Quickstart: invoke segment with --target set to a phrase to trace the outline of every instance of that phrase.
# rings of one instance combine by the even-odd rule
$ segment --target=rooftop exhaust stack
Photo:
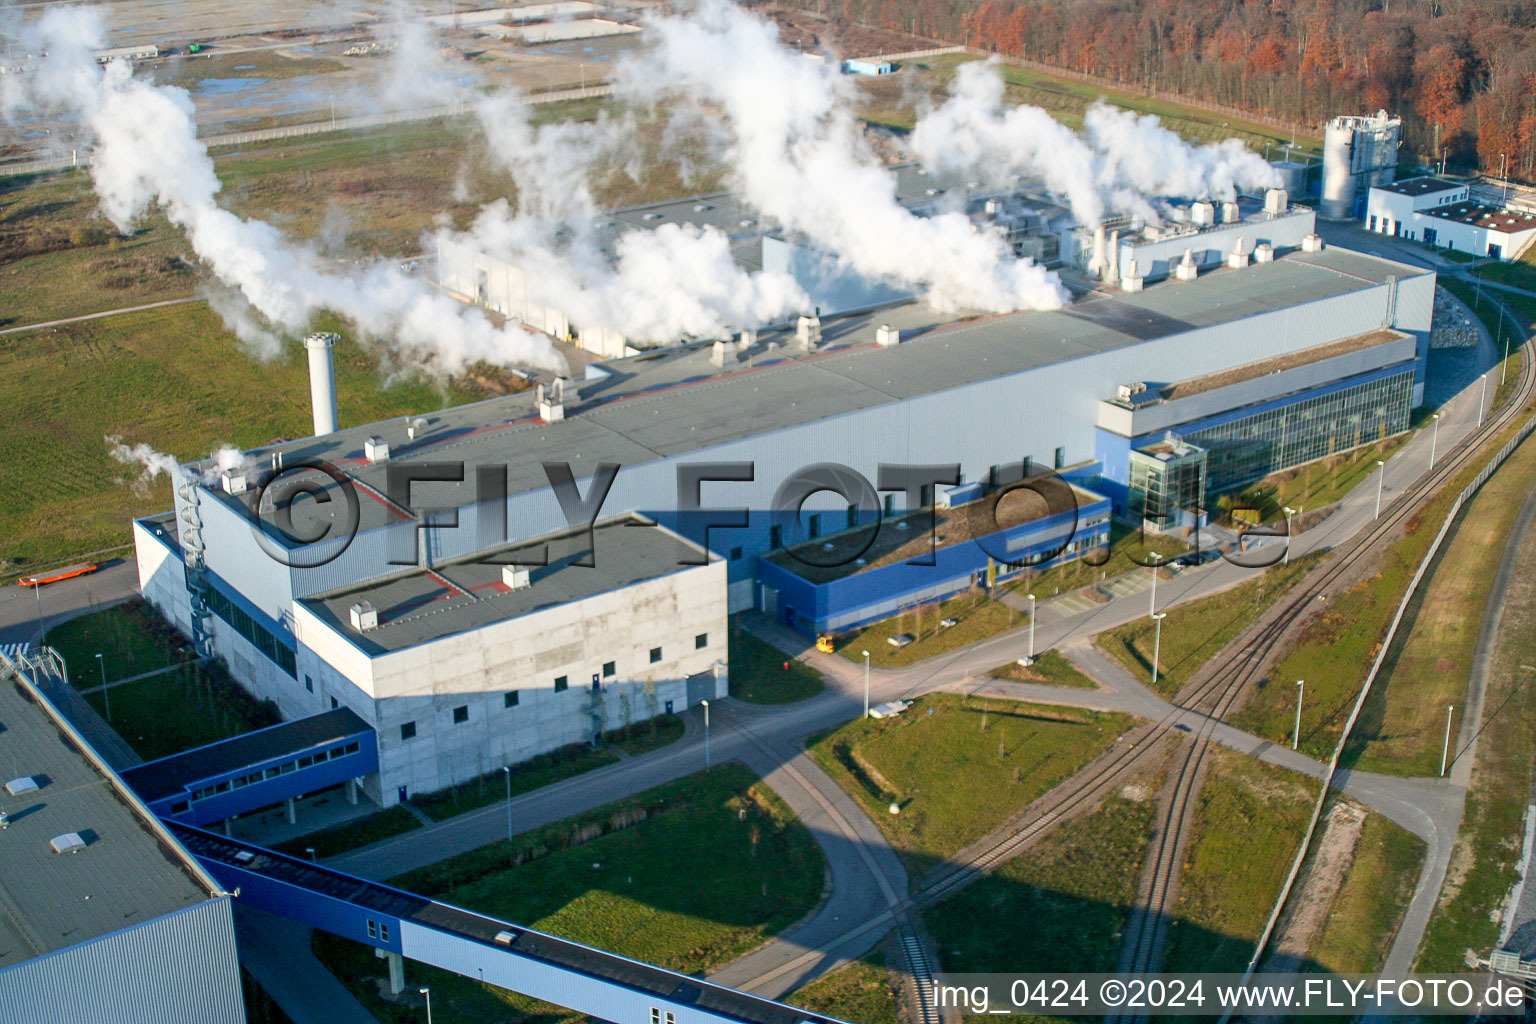
[[[1092,254],[1086,268],[1090,275],[1101,278],[1103,273],[1106,261],[1106,244],[1105,229],[1101,224],[1094,228]]]
[[[1181,281],[1191,281],[1197,279],[1198,269],[1194,261],[1191,248],[1186,248],[1183,258],[1175,267],[1175,278]]]
[[[1312,253],[1321,252],[1325,246],[1322,239],[1317,233],[1312,233],[1303,237],[1302,242],[1302,251],[1305,253]]]
[[[390,447],[386,439],[376,436],[370,436],[365,440],[364,453],[368,461],[375,464],[388,461],[390,457]]]
[[[362,601],[351,606],[349,610],[351,625],[360,632],[367,631],[378,627],[378,613],[376,608],[366,601]]]
[[[1265,195],[1265,213],[1271,215],[1280,215],[1288,212],[1288,194],[1285,189],[1273,188],[1267,191]]]
[[[564,418],[564,378],[557,378],[552,385],[546,386],[541,384],[537,388],[536,397],[540,418],[547,423],[561,422]]]
[[[1119,231],[1115,230],[1110,233],[1104,271],[1104,281],[1112,286],[1118,283],[1119,275],[1118,265],[1119,261]]]
[[[339,428],[332,349],[339,339],[335,333],[321,332],[311,334],[305,338],[304,343],[308,353],[314,432],[317,437],[335,433]]]
[[[527,588],[531,586],[530,568],[515,564],[508,564],[503,567],[503,583],[511,590],[518,590]]]
[[[1142,291],[1144,285],[1144,278],[1139,272],[1139,266],[1135,258],[1127,258],[1124,264],[1120,284],[1123,291],[1130,292]]]
[[[1227,257],[1227,266],[1234,269],[1241,269],[1247,267],[1249,263],[1249,256],[1246,239],[1240,235],[1236,240],[1232,250]]]
[[[818,348],[821,341],[821,322],[818,315],[803,315],[798,318],[796,329],[796,339],[799,346],[809,351],[814,351]]]
[[[1239,208],[1236,202],[1228,201],[1222,203],[1221,214],[1221,221],[1225,224],[1235,223],[1239,221]]]
[[[1190,218],[1193,225],[1199,228],[1211,227],[1215,222],[1215,209],[1212,203],[1207,201],[1197,201],[1190,207]]]
[[[876,344],[880,347],[894,347],[900,343],[900,331],[891,325],[883,324],[876,329]]]
[[[1255,262],[1260,264],[1272,262],[1274,258],[1274,251],[1273,246],[1269,243],[1260,243],[1256,247],[1253,257]]]

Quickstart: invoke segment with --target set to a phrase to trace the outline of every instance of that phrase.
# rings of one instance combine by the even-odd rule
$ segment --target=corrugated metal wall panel
[[[0,1018],[10,1024],[41,1024],[63,1021],[110,1022],[114,1024],[246,1024],[230,898],[208,900],[178,912],[0,971]],[[132,884],[132,880],[114,880],[111,884]]]

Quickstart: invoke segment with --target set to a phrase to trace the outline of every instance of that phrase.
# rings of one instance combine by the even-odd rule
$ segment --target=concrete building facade
[[[1364,221],[1368,230],[1481,257],[1509,260],[1518,259],[1536,240],[1536,217],[1528,212],[1484,204],[1470,200],[1471,185],[1434,178],[1417,178],[1371,188]]]

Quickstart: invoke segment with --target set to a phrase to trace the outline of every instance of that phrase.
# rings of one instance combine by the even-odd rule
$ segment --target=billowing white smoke
[[[103,438],[113,459],[126,465],[140,467],[140,475],[132,482],[133,490],[143,493],[154,479],[165,474],[174,481],[183,474],[193,475],[188,467],[182,466],[174,456],[159,451],[144,443],[128,446],[120,436],[108,435]],[[252,459],[237,448],[225,444],[209,455],[209,463],[202,468],[199,478],[206,486],[216,483],[223,471],[236,469],[253,475],[258,466]]]
[[[955,212],[920,218],[897,203],[894,180],[866,147],[841,75],[828,62],[811,61],[779,44],[774,27],[727,0],[699,0],[680,17],[653,17],[647,25],[657,45],[618,69],[620,94],[642,101],[687,100],[718,110],[731,183],[745,202],[829,252],[857,273],[926,290],[930,302],[941,308],[977,308],[995,311],[1060,307],[1068,296],[1056,276],[1027,260],[1016,259],[999,238],[975,231],[966,217]]]
[[[87,8],[50,8],[36,23],[32,44],[48,53],[36,75],[17,76],[23,83],[9,85],[4,101],[8,113],[21,104],[75,113],[97,139],[90,168],[102,211],[121,230],[126,231],[156,203],[187,235],[194,249],[220,280],[236,288],[263,317],[292,334],[303,330],[316,310],[329,308],[352,320],[369,336],[380,338],[442,370],[452,371],[477,360],[564,370],[564,361],[544,337],[516,327],[501,329],[390,265],[380,264],[360,273],[340,273],[324,268],[313,252],[288,243],[275,228],[259,220],[244,220],[219,207],[215,198],[220,188],[211,159],[196,136],[192,103],[186,91],[133,79],[129,65],[118,61],[99,69],[91,53],[103,40],[100,19]]]
[[[914,152],[926,167],[982,177],[994,184],[1005,184],[1018,175],[1039,178],[1050,192],[1066,200],[1081,224],[1097,226],[1109,212],[1157,217],[1150,198],[1166,196],[1233,200],[1239,191],[1279,186],[1279,172],[1235,138],[1194,148],[1150,115],[1140,115],[1097,102],[1086,112],[1084,134],[1075,134],[1038,107],[1005,105],[1003,83],[992,62],[977,61],[960,66],[946,102],[920,118],[909,138]]]

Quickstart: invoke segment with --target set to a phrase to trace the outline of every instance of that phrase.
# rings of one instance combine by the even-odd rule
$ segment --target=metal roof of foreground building
[[[0,834],[0,970],[162,916],[209,899],[218,887],[81,741],[60,715],[29,685],[7,678],[0,686],[0,803],[10,820]],[[56,852],[51,840],[75,832],[85,844],[71,852]],[[12,797],[3,784],[29,775],[40,787]]]
[[[364,459],[363,442],[372,435],[389,441],[391,461],[444,461],[507,466],[507,494],[518,494],[548,487],[543,462],[567,462],[579,479],[601,462],[629,466],[692,452],[857,410],[879,406],[1127,347],[1155,339],[1354,292],[1429,271],[1333,247],[1317,253],[1292,252],[1267,264],[1207,273],[1192,282],[1168,281],[1138,293],[1093,293],[1060,310],[955,318],[915,302],[842,317],[822,324],[822,346],[812,354],[794,347],[793,331],[764,333],[748,353],[729,352],[722,366],[712,362],[709,342],[659,350],[590,367],[588,379],[568,384],[563,422],[547,424],[539,418],[534,394],[524,392],[429,414],[414,439],[408,439],[406,418],[263,448],[256,458],[319,458],[339,466],[377,500],[361,501],[362,530],[410,517],[384,499],[387,467]],[[475,500],[474,469],[466,469],[463,484],[433,484],[434,505],[468,505]],[[329,522],[338,507],[305,502],[301,529]],[[885,323],[900,329],[903,343],[886,349],[874,345],[876,328]]]

